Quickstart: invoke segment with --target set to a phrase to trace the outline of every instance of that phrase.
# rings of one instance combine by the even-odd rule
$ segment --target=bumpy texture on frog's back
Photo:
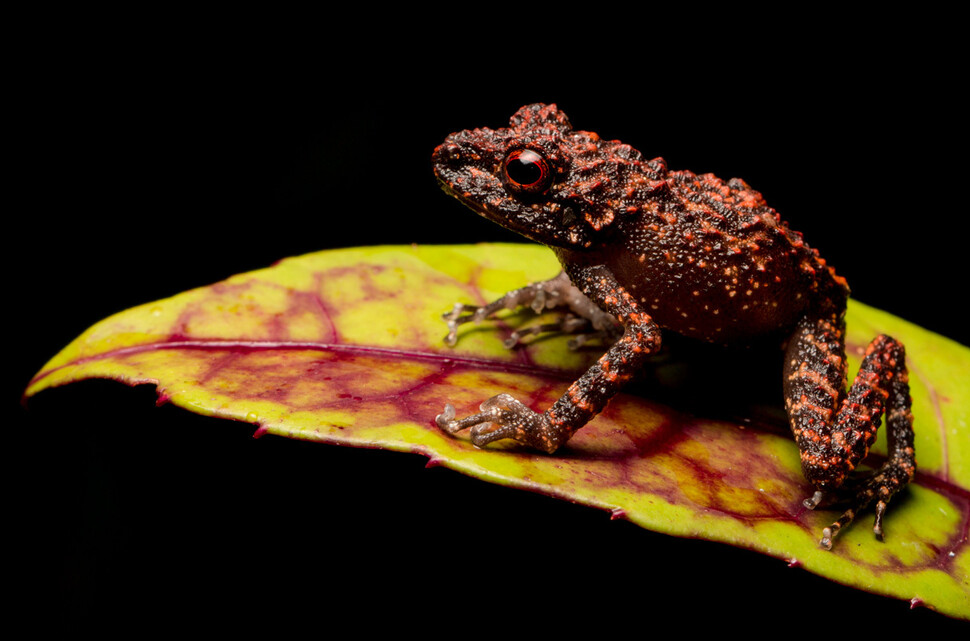
[[[694,337],[716,342],[743,340],[793,326],[810,305],[844,306],[848,291],[844,281],[802,239],[800,234],[789,229],[758,193],[738,178],[726,182],[710,174],[696,175],[687,171],[668,172],[663,187],[641,205],[641,211],[634,218],[622,217],[615,225],[619,233],[610,242],[614,249],[597,257],[610,268],[660,325]]]
[[[434,153],[435,173],[445,189],[478,213],[531,239],[555,247],[564,265],[600,263],[607,265],[626,289],[648,308],[658,324],[697,338],[724,343],[791,326],[811,303],[843,305],[849,291],[844,281],[769,208],[760,194],[738,178],[726,182],[710,174],[698,175],[688,171],[669,171],[663,158],[645,159],[639,151],[619,141],[604,141],[595,132],[573,131],[566,116],[553,105],[534,104],[522,108],[512,117],[509,128],[465,130],[451,135]],[[535,194],[516,190],[505,171],[506,161],[515,150],[535,150],[547,164],[548,179]]]

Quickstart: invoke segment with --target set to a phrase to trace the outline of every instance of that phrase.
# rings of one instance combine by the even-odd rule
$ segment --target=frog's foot
[[[437,416],[435,420],[439,428],[451,434],[470,427],[471,442],[478,447],[482,447],[494,441],[509,438],[541,451],[552,453],[568,438],[568,434],[561,433],[555,429],[547,415],[534,412],[508,394],[498,394],[483,402],[480,406],[481,412],[461,419],[455,420],[455,408],[450,404],[445,406],[443,413]]]
[[[823,530],[819,546],[829,551],[833,545],[833,540],[840,531],[851,523],[859,513],[875,501],[875,517],[873,532],[877,539],[883,540],[882,524],[889,500],[894,495],[911,481],[915,470],[907,461],[899,459],[890,459],[879,471],[863,481],[853,490],[854,496],[850,501],[850,505],[837,520]],[[822,491],[817,491],[812,497],[804,501],[805,506],[813,509],[821,502],[823,495]]]
[[[537,314],[556,308],[568,308],[571,313],[564,314],[558,322],[544,324],[514,332],[504,343],[509,349],[520,343],[524,337],[547,332],[580,334],[575,342],[576,347],[599,335],[616,338],[621,334],[622,330],[614,317],[600,309],[570,282],[563,271],[553,279],[535,283],[509,292],[500,298],[484,306],[478,306],[456,303],[453,309],[442,315],[448,326],[448,333],[443,342],[452,347],[457,341],[457,330],[460,325],[471,322],[478,323],[492,318],[502,310],[529,307]]]

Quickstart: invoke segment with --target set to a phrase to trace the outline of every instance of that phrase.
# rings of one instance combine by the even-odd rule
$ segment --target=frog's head
[[[618,216],[639,211],[651,191],[663,183],[663,163],[643,162],[639,151],[617,141],[602,141],[596,133],[573,130],[565,114],[552,105],[534,104],[520,108],[512,117],[508,128],[467,130],[451,134],[435,151],[432,158],[435,173],[444,190],[481,215],[538,242],[559,247],[578,248],[591,247],[599,233],[605,233]]]

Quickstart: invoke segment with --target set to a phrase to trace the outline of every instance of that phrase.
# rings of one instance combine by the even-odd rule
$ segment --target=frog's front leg
[[[867,454],[875,438],[884,410],[888,408],[886,424],[889,455],[883,466],[857,489],[849,507],[837,521],[823,531],[821,546],[830,550],[833,537],[863,509],[876,499],[875,534],[881,539],[883,514],[891,497],[911,481],[915,474],[911,404],[904,348],[898,341],[881,334],[869,345],[859,371],[847,393],[843,311],[833,311],[802,319],[786,351],[785,378],[785,398],[791,427],[800,451],[802,470],[818,491],[804,503],[813,509],[826,494],[838,489]]]
[[[573,315],[564,315],[557,324],[539,326],[523,330],[515,330],[506,342],[508,348],[514,347],[525,336],[546,331],[555,331],[567,333],[576,333],[592,328],[592,335],[619,336],[614,318],[600,308],[572,284],[565,271],[553,278],[545,281],[536,282],[512,291],[484,306],[477,306],[457,303],[453,309],[443,315],[448,327],[445,343],[451,347],[456,343],[458,326],[471,322],[477,323],[490,318],[502,310],[529,306],[537,315],[548,309],[563,307],[571,311]]]
[[[620,286],[611,271],[602,265],[575,268],[569,275],[583,294],[622,324],[623,334],[610,349],[545,412],[538,414],[507,394],[499,394],[482,403],[480,413],[456,420],[454,408],[447,404],[443,413],[435,418],[437,425],[450,434],[471,427],[472,442],[480,447],[497,440],[510,438],[545,452],[554,452],[601,410],[642,365],[645,359],[660,349],[661,337],[659,328],[649,316],[640,309],[635,299]]]

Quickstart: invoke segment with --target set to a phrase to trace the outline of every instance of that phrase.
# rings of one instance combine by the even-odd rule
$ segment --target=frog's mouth
[[[441,189],[459,202],[479,215],[508,229],[534,241],[551,246],[574,248],[588,246],[588,235],[582,221],[567,208],[559,215],[554,217],[541,209],[537,210],[527,207],[500,207],[492,208],[476,199],[468,192],[457,190],[451,182],[437,174],[438,183]]]
[[[528,226],[520,230],[515,216],[511,216],[508,212],[492,209],[473,197],[471,192],[457,189],[453,183],[436,172],[436,176],[440,188],[447,194],[482,217],[522,234],[528,236],[527,232]]]

